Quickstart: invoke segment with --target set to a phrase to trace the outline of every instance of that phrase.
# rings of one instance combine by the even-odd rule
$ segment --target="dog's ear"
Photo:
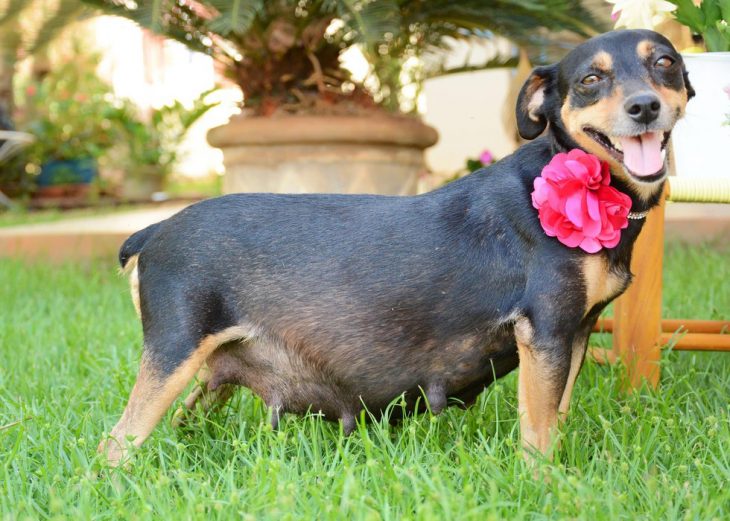
[[[526,139],[533,139],[539,136],[545,129],[547,125],[546,108],[546,90],[550,84],[554,83],[554,78],[557,72],[557,65],[536,67],[532,72],[521,89],[517,101],[516,113],[517,125],[520,136]]]
[[[696,93],[694,89],[689,80],[688,72],[685,65],[682,63],[683,78],[684,84],[687,94],[687,98],[688,100],[694,97]]]

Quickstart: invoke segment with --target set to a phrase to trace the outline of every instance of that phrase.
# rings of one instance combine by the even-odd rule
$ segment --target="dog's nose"
[[[661,106],[659,98],[653,94],[644,93],[631,96],[624,105],[626,111],[634,121],[644,124],[648,124],[656,120],[660,112]]]

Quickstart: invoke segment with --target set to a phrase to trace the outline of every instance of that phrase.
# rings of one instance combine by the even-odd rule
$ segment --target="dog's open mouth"
[[[611,137],[592,128],[584,128],[584,132],[600,145],[613,157],[622,164],[627,172],[642,182],[652,182],[662,177],[665,171],[666,146],[670,136],[670,132],[649,132],[632,136],[619,136]]]

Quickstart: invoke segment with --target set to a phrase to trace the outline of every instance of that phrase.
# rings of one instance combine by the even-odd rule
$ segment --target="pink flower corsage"
[[[595,253],[604,248],[613,248],[618,244],[622,230],[628,226],[628,216],[632,202],[627,195],[610,186],[610,171],[607,163],[601,161],[595,156],[578,149],[574,149],[569,152],[556,154],[535,180],[532,195],[533,206],[537,209],[541,225],[548,236],[555,237],[563,244],[572,248],[578,247],[589,253]]]

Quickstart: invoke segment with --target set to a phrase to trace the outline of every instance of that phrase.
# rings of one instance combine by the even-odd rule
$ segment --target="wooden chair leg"
[[[660,343],[662,296],[662,272],[664,245],[664,198],[661,204],[650,212],[643,229],[636,241],[631,266],[634,279],[630,287],[615,303],[613,340],[613,354],[622,360],[628,371],[625,385],[627,389],[637,389],[645,381],[655,389],[659,381],[660,371],[659,363],[661,347]]]

